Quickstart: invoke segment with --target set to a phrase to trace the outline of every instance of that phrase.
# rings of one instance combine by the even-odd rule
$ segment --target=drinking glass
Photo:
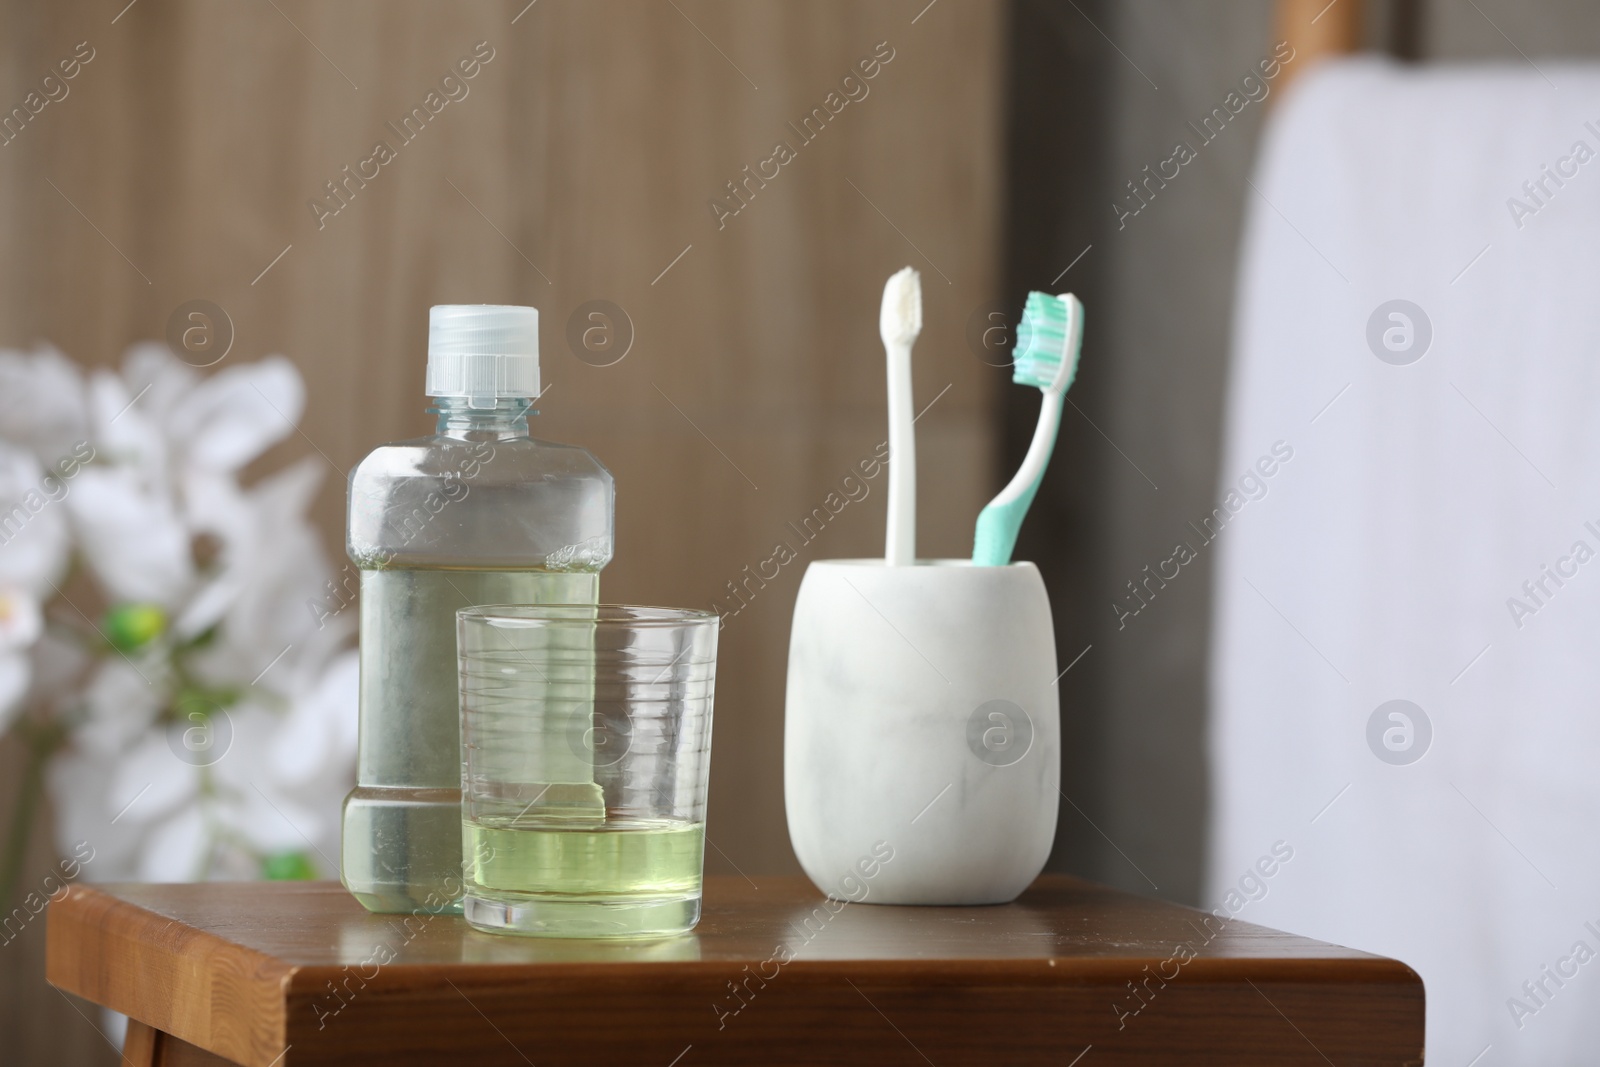
[[[684,933],[700,916],[704,835],[718,622],[715,613],[671,608],[581,604],[478,606],[457,612],[462,758],[464,916],[476,928],[497,932],[550,937],[655,937]]]

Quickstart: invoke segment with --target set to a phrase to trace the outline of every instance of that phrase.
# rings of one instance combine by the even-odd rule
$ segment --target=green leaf
[[[317,875],[316,869],[306,853],[299,851],[272,854],[263,858],[261,869],[262,878],[266,880],[314,880]]]

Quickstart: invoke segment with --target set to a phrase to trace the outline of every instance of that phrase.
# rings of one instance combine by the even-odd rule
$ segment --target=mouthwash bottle
[[[540,388],[537,309],[517,306],[443,305],[431,308],[426,393],[435,399],[438,421],[435,435],[381,446],[364,458],[349,476],[347,550],[360,572],[360,695],[358,781],[343,810],[342,873],[344,884],[368,910],[376,912],[458,912],[462,881],[462,837],[455,611],[478,604],[597,604],[599,572],[612,557],[614,489],[611,475],[587,449],[531,439],[527,423]]]

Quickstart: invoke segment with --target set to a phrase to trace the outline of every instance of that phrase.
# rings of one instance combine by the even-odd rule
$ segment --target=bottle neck
[[[534,398],[497,398],[490,407],[473,407],[467,397],[437,397],[431,410],[438,414],[437,435],[466,440],[502,440],[527,437],[529,433],[527,416],[531,412]]]

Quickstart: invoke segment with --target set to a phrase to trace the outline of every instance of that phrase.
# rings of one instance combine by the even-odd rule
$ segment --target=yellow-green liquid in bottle
[[[392,567],[362,571],[361,724],[363,739],[358,768],[358,785],[345,804],[344,880],[365,906],[374,911],[448,912],[459,908],[462,858],[458,695],[455,610],[477,604],[594,603],[598,594],[598,573],[537,570],[484,570],[449,567]]]

